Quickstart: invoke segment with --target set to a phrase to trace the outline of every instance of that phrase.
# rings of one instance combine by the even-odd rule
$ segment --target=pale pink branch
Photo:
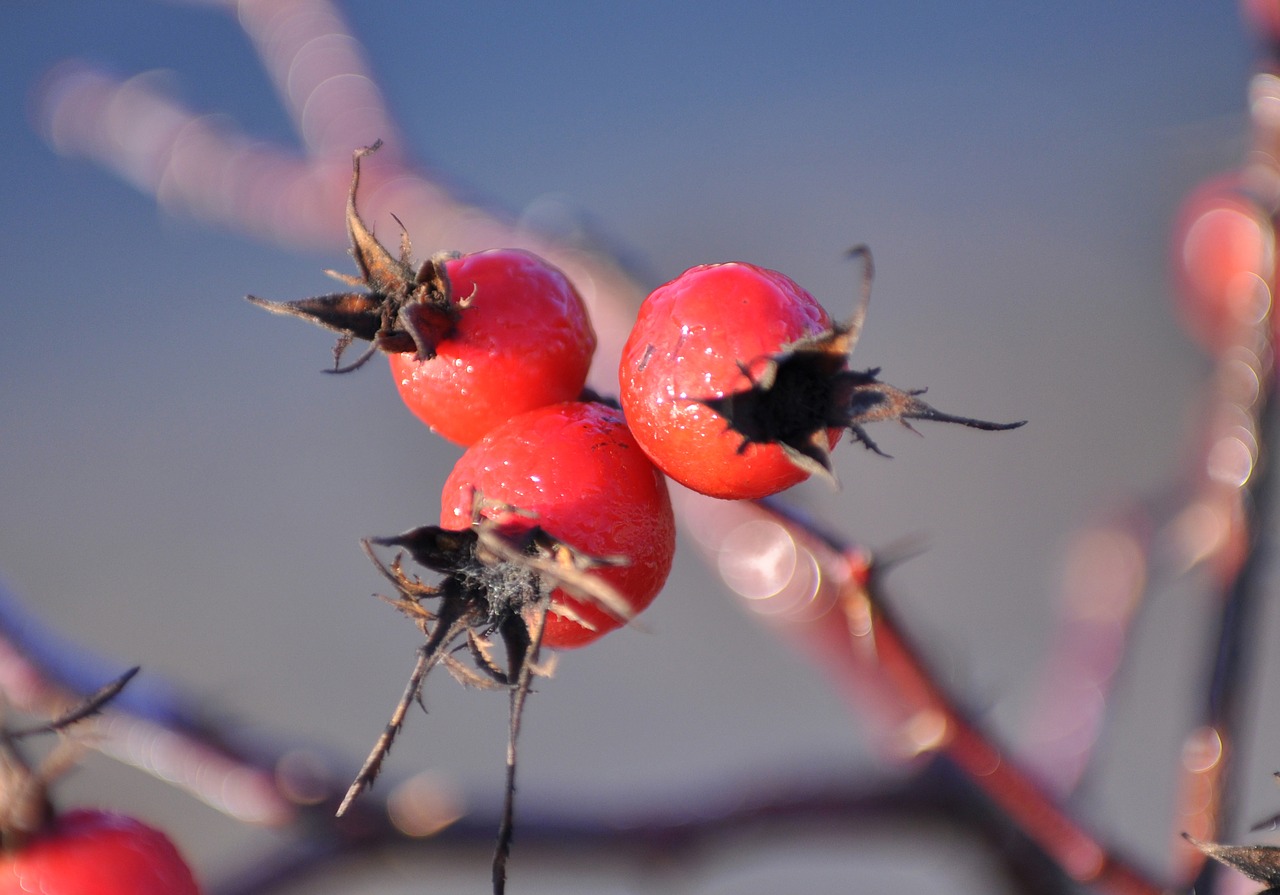
[[[1259,396],[1259,379],[1249,359],[1257,356],[1241,349],[1219,358],[1217,369],[1187,435],[1193,440],[1190,462],[1165,495],[1136,504],[1109,521],[1100,521],[1078,532],[1067,548],[1056,624],[1050,642],[1050,651],[1037,686],[1025,739],[1030,762],[1056,791],[1070,793],[1085,775],[1096,750],[1132,632],[1148,594],[1158,586],[1205,567],[1219,586],[1235,578],[1247,549],[1243,488],[1257,448],[1250,408]]]
[[[1028,761],[1049,787],[1060,793],[1072,793],[1086,772],[1100,737],[1117,673],[1126,654],[1131,627],[1147,593],[1150,519],[1136,512],[1115,523],[1095,525],[1076,534],[1067,553],[1059,615],[1036,690],[1025,739]]]
[[[251,39],[301,138],[310,160],[346,160],[353,148],[383,139],[387,146],[387,155],[398,162],[405,151],[404,141],[367,64],[366,55],[337,6],[324,0],[240,0],[235,6],[239,23]]]

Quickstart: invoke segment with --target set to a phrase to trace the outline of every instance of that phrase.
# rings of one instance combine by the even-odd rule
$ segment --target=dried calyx
[[[381,141],[353,153],[353,172],[346,210],[346,223],[351,244],[350,251],[359,271],[358,278],[330,270],[325,272],[341,282],[365,290],[334,293],[288,302],[275,302],[248,295],[248,301],[273,313],[301,318],[339,333],[339,340],[334,349],[334,366],[329,372],[348,372],[360,367],[379,350],[389,353],[414,352],[422,361],[434,357],[438,343],[451,335],[468,297],[454,301],[445,262],[458,256],[448,253],[432,256],[414,271],[410,239],[403,229],[399,257],[393,256],[374,236],[357,212],[356,201],[362,158],[380,148]],[[340,363],[345,349],[356,339],[372,343],[354,363],[344,366]]]
[[[834,482],[829,433],[832,429],[849,429],[852,438],[879,455],[886,456],[863,428],[870,423],[894,419],[915,433],[911,420],[946,422],[987,431],[1009,430],[1025,425],[1025,421],[998,423],[941,412],[919,398],[925,389],[905,391],[878,380],[879,368],[856,371],[848,368],[848,359],[860,336],[868,308],[874,271],[869,248],[856,246],[848,255],[863,262],[863,275],[859,302],[852,319],[823,333],[795,342],[778,354],[738,365],[751,384],[741,391],[699,401],[728,420],[729,428],[741,437],[740,453],[753,443],[777,443],[796,467]]]
[[[411,704],[418,700],[428,670],[442,664],[460,683],[485,689],[519,688],[521,701],[532,676],[546,672],[536,663],[547,614],[565,615],[585,626],[591,624],[551,597],[556,590],[597,606],[624,623],[634,616],[628,602],[593,569],[625,564],[625,558],[591,556],[552,536],[539,526],[506,526],[483,514],[528,517],[515,507],[488,503],[478,496],[473,503],[472,525],[461,531],[426,525],[393,537],[367,539],[363,543],[366,553],[397,591],[393,598],[384,598],[419,627],[425,637],[415,669],[388,726],[349,789],[339,809],[340,815],[375,778]],[[443,576],[432,585],[404,571],[402,553],[386,565],[375,555],[374,546],[402,548],[417,563]],[[507,655],[504,664],[493,657],[493,639],[500,639]]]
[[[1268,887],[1258,895],[1280,895],[1280,847],[1262,845],[1252,846],[1230,846],[1198,840],[1184,832],[1182,837],[1207,856],[1238,871],[1251,879]]]
[[[471,526],[461,532],[427,525],[394,537],[364,540],[365,551],[398,593],[388,601],[413,621],[425,635],[411,676],[391,718],[336,811],[341,816],[357,796],[375,780],[413,702],[420,702],[426,673],[441,663],[461,684],[510,691],[506,786],[492,869],[495,893],[503,891],[512,837],[517,738],[525,700],[535,675],[548,675],[550,669],[537,663],[548,613],[566,614],[586,626],[590,624],[551,597],[556,590],[598,605],[620,621],[630,621],[633,614],[627,601],[592,569],[625,564],[625,558],[591,556],[555,538],[537,525],[504,525],[483,515],[531,517],[511,505],[490,503],[477,494],[473,496]],[[431,586],[403,571],[401,554],[385,566],[372,549],[374,545],[400,547],[420,564],[443,575],[439,583]],[[492,655],[492,637],[501,639],[506,655],[505,667]],[[470,666],[456,655],[464,648],[471,659]],[[440,598],[432,608],[423,605],[425,600]]]

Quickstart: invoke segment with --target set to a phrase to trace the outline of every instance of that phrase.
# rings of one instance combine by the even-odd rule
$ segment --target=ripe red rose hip
[[[56,818],[48,828],[36,834],[15,851],[0,854],[0,895],[200,895],[191,871],[171,841],[161,832],[128,816],[95,810],[75,810]]]
[[[997,424],[939,412],[918,398],[920,391],[904,391],[878,381],[878,370],[851,371],[847,359],[859,335],[869,295],[872,273],[869,251],[860,246],[851,253],[865,262],[862,301],[851,322],[836,325],[812,296],[783,274],[743,262],[697,266],[654,291],[644,302],[623,352],[619,371],[621,404],[637,441],[660,469],[688,488],[720,498],[758,498],[773,494],[817,473],[833,478],[829,455],[845,427],[868,448],[879,452],[862,426],[874,421],[923,419],[950,422],[981,429],[1008,429],[1022,424]]]
[[[561,271],[532,253],[514,249],[494,250],[462,256],[436,255],[414,270],[407,236],[397,258],[378,242],[355,210],[361,159],[377,146],[355,153],[346,220],[360,277],[333,276],[367,291],[338,293],[290,302],[270,302],[250,296],[252,302],[274,313],[300,317],[340,333],[333,372],[348,372],[361,366],[378,350],[388,354],[394,380],[407,407],[433,430],[457,444],[468,445],[499,423],[533,408],[580,397],[597,341],[581,296]],[[342,352],[355,338],[372,343],[359,359],[346,367],[339,365]]]
[[[389,359],[392,374],[405,405],[433,430],[457,444],[468,445],[505,420],[536,407],[574,400],[581,395],[597,340],[583,302],[563,273],[532,253],[507,248],[467,255],[445,262],[454,302],[462,307],[452,332],[435,343],[435,357],[421,360],[415,352],[391,353]]]
[[[810,294],[782,274],[743,262],[697,266],[656,290],[644,301],[622,355],[619,376],[623,409],[637,441],[665,473],[689,488],[718,497],[760,497],[780,491],[808,477],[810,472],[793,462],[779,443],[747,442],[705,400],[748,389],[770,356],[803,339],[816,337],[832,328],[830,316]],[[828,432],[828,449],[840,439],[841,426]]]
[[[469,448],[458,461],[441,490],[441,528],[460,531],[473,525],[474,495],[482,499],[481,514],[511,534],[537,527],[585,555],[623,561],[590,570],[619,592],[633,615],[648,606],[664,584],[671,567],[675,545],[675,523],[665,481],[636,443],[618,410],[597,402],[573,402],[540,408],[511,419]],[[542,643],[551,648],[581,647],[620,626],[624,620],[593,601],[578,599],[557,588],[553,593]],[[518,513],[500,508],[503,504],[517,508]]]

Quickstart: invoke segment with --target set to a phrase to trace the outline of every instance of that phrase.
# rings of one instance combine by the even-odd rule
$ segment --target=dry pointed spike
[[[483,690],[494,690],[505,689],[510,683],[504,679],[499,680],[490,676],[487,669],[484,674],[469,667],[460,660],[454,656],[446,654],[441,658],[441,662],[454,680],[465,687],[470,687]]]
[[[429,624],[437,618],[436,614],[423,607],[412,598],[402,595],[395,599],[379,594],[374,594],[377,598],[391,606],[404,615],[414,621],[421,624]]]
[[[905,391],[873,379],[866,381],[866,374],[855,374],[863,378],[850,389],[849,405],[851,409],[849,427],[860,426],[865,423],[890,420],[906,421],[912,419],[950,423],[986,431],[1001,431],[1014,429],[1025,425],[1025,420],[1008,423],[999,423],[951,414],[939,411],[918,397],[924,390]]]
[[[551,605],[550,613],[566,620],[571,621],[589,631],[594,631],[598,630],[598,626],[591,621],[585,618],[571,607],[562,603]]]
[[[1026,420],[1017,421],[1008,423],[1000,423],[951,414],[940,411],[917,399],[913,403],[913,408],[902,414],[902,422],[913,419],[950,423],[985,431],[1005,431],[1018,428],[1026,424]]]
[[[831,463],[827,432],[824,428],[814,432],[810,438],[795,445],[788,443],[780,443],[783,452],[792,463],[809,474],[818,476],[834,488],[839,489],[839,482]]]
[[[347,811],[351,804],[376,778],[397,734],[401,728],[409,706],[415,699],[426,674],[435,660],[427,655],[425,648],[420,648],[414,669],[404,692],[394,711],[390,720],[344,796],[335,814],[340,817]]]
[[[410,238],[406,228],[403,222],[396,214],[392,213],[391,217],[401,229],[400,253],[399,260],[402,265],[407,268],[412,267],[412,246]]]
[[[358,796],[374,782],[395,739],[402,727],[410,705],[419,699],[424,679],[432,667],[437,663],[448,644],[470,625],[472,618],[464,612],[447,617],[443,616],[425,643],[419,647],[414,669],[384,731],[379,737],[343,798],[336,812],[337,816],[342,816]]]
[[[347,201],[346,220],[348,233],[351,243],[351,251],[365,282],[373,291],[386,294],[394,294],[401,285],[412,279],[412,271],[389,253],[377,240],[359,215],[356,206],[356,200],[361,170],[361,159],[381,148],[382,141],[378,140],[372,145],[353,152],[353,173]]]
[[[851,259],[861,259],[863,267],[863,272],[858,302],[855,306],[853,314],[845,325],[848,337],[847,351],[851,352],[858,342],[867,316],[874,278],[874,265],[872,253],[868,245],[858,244],[851,248],[845,256]]]
[[[21,739],[28,736],[61,731],[74,724],[101,712],[105,706],[121,692],[124,688],[140,671],[140,666],[134,666],[112,681],[60,716],[42,724],[28,728],[6,732],[5,737],[11,740]]]
[[[549,596],[545,596],[538,604],[532,624],[526,628],[504,629],[503,633],[507,643],[515,683],[511,690],[509,718],[509,728],[503,808],[492,865],[492,881],[494,895],[505,895],[506,867],[511,847],[514,824],[515,779],[517,758],[516,749],[524,705],[531,687],[535,661],[540,649],[550,605]],[[523,650],[516,645],[523,631]]]
[[[349,338],[345,342],[341,340],[334,350],[334,366],[323,371],[328,374],[338,375],[353,372],[363,367],[377,352],[379,347],[377,343],[373,343],[361,353],[357,360],[347,365],[340,365],[341,357],[346,346],[350,343]]]
[[[849,425],[850,436],[853,441],[860,443],[871,452],[887,459],[892,459],[892,455],[888,454],[879,447],[877,443],[872,440],[866,431],[862,426],[854,424]]]
[[[1280,886],[1280,847],[1270,846],[1227,846],[1215,843],[1200,841],[1184,832],[1182,837],[1209,857],[1238,871],[1253,880],[1271,887]]]
[[[386,578],[405,596],[417,600],[441,595],[441,588],[425,584],[415,576],[411,579],[403,573],[401,566],[401,556],[397,555],[389,568],[378,558],[372,548],[372,544],[379,541],[367,538],[360,541],[362,549],[381,574]]]
[[[467,645],[476,664],[487,675],[493,680],[506,686],[510,682],[505,673],[498,667],[491,654],[491,646],[487,641],[480,638],[472,631],[467,631]]]
[[[382,315],[380,301],[369,293],[334,293],[290,302],[276,302],[249,295],[245,297],[247,301],[274,314],[299,318],[333,331],[371,342],[378,334]]]
[[[331,269],[325,269],[322,271],[325,275],[351,286],[364,288],[365,282],[357,277],[350,275]]]
[[[445,574],[456,572],[472,555],[478,536],[471,528],[457,531],[435,526],[421,526],[395,536],[364,539],[365,551],[373,559],[372,545],[403,547],[421,565]]]

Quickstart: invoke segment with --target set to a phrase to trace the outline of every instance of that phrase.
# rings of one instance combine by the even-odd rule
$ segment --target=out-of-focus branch
[[[615,393],[617,360],[639,303],[648,290],[606,253],[547,239],[521,226],[509,215],[462,200],[436,177],[410,166],[393,118],[371,77],[365,53],[334,6],[324,0],[240,0],[233,8],[253,41],[303,141],[303,155],[252,139],[223,117],[194,113],[164,93],[157,78],[141,75],[124,81],[80,62],[66,62],[48,73],[37,90],[34,106],[37,127],[57,152],[92,159],[149,194],[170,211],[190,215],[282,245],[339,248],[345,244],[343,219],[352,150],[383,138],[385,149],[367,167],[361,203],[365,217],[395,233],[401,220],[417,246],[426,250],[470,252],[495,247],[521,247],[537,252],[567,272],[587,303],[598,333],[598,353],[591,384],[604,393]]]
[[[1240,787],[1238,752],[1249,708],[1247,684],[1257,643],[1256,630],[1263,590],[1264,539],[1270,534],[1275,432],[1274,299],[1275,275],[1256,282],[1255,319],[1241,321],[1238,337],[1219,363],[1220,415],[1207,429],[1210,443],[1204,466],[1209,480],[1218,486],[1233,513],[1235,548],[1219,563],[1220,603],[1200,729],[1192,733],[1184,749],[1184,830],[1198,839],[1211,840],[1237,832],[1229,829]],[[1270,258],[1276,258],[1276,230],[1280,204],[1280,79],[1274,72],[1280,61],[1280,46],[1271,46],[1271,58],[1249,84],[1253,148],[1239,176],[1252,201],[1270,220],[1265,237]],[[1202,867],[1194,883],[1195,892],[1209,895],[1217,891],[1224,868],[1211,861]]]
[[[296,806],[281,794],[270,766],[253,762],[242,748],[230,743],[218,729],[206,723],[170,690],[144,673],[136,678],[91,721],[93,735],[87,740],[94,748],[167,781],[237,820],[262,825],[281,825],[293,819]],[[79,646],[66,642],[40,625],[9,592],[0,587],[0,693],[12,709],[45,719],[58,716],[109,681],[120,676],[121,669],[92,656]]]
[[[806,656],[822,663],[861,710],[879,717],[883,734],[879,743],[886,754],[899,761],[937,754],[958,768],[988,800],[1000,808],[1008,828],[1019,830],[1045,854],[1065,877],[1104,892],[1131,895],[1156,895],[1162,890],[1155,879],[1118,855],[1067,813],[1051,792],[1019,765],[1016,758],[984,731],[941,686],[882,596],[881,566],[867,553],[842,546],[839,540],[824,536],[795,516],[768,505],[755,505],[754,517],[735,524],[715,515],[724,508],[705,504],[685,505],[700,544],[729,586],[757,613],[798,644]]]
[[[340,819],[334,811],[350,773],[315,748],[277,743],[260,731],[239,732],[244,742],[231,743],[222,727],[202,720],[193,703],[142,674],[105,707],[86,741],[102,752],[178,786],[236,820],[296,832],[295,840],[208,888],[214,895],[265,895],[279,888],[295,887],[331,868],[384,849],[400,849],[424,858],[468,850],[487,853],[497,822],[496,810],[468,810],[466,797],[434,773],[419,774],[358,802]],[[972,784],[945,764],[933,763],[907,777],[857,784],[838,778],[769,779],[769,786],[735,780],[706,782],[623,808],[558,803],[554,806],[531,802],[521,813],[521,860],[573,856],[560,866],[594,871],[602,861],[633,867],[699,865],[711,845],[718,847],[768,831],[774,838],[875,831],[900,823],[917,837],[934,831],[972,838],[988,850],[992,863],[1021,889],[1048,895],[1064,891],[1045,876],[1052,870],[1016,827],[1009,827],[1000,813],[972,798]],[[15,710],[46,717],[60,714],[115,673],[104,663],[45,629],[6,592],[0,590],[0,688]]]

